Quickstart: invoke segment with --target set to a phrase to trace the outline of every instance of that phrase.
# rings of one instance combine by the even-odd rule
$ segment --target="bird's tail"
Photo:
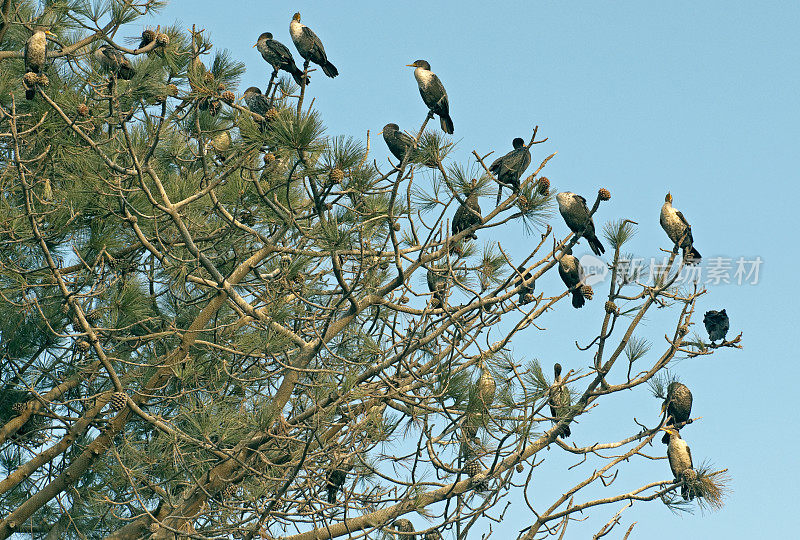
[[[565,425],[563,428],[562,432],[561,434],[562,438],[566,438],[570,436],[571,435],[571,431],[569,425]]]
[[[336,502],[336,497],[338,489],[338,487],[332,485],[328,485],[327,488],[327,499],[328,503],[332,504]]]
[[[587,237],[587,240],[594,254],[600,256],[606,251],[604,247],[596,236],[591,237]]]
[[[302,70],[295,66],[290,72],[293,78],[298,85],[303,86],[303,81],[305,78],[305,85],[310,84],[310,79],[306,74],[305,77]]]
[[[498,191],[496,205],[497,206],[500,204],[502,192],[502,185],[500,184],[498,184]]]
[[[120,66],[119,73],[118,75],[120,79],[126,80],[130,80],[134,77],[136,72],[132,67],[128,66]]]
[[[449,114],[440,114],[440,120],[441,128],[445,133],[450,134],[454,134],[454,127],[453,122]]]
[[[34,99],[36,92],[35,88],[29,88],[25,90],[25,99],[30,100]]]
[[[700,253],[692,246],[684,248],[683,253],[684,260],[686,263],[691,265],[698,264],[702,258]]]
[[[324,74],[332,78],[335,77],[339,74],[337,69],[330,61],[326,61],[326,62],[322,67]]]
[[[579,308],[583,307],[585,303],[585,299],[580,286],[572,291],[572,304],[574,308]]]

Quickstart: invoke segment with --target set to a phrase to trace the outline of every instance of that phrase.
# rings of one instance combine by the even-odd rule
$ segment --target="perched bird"
[[[328,471],[326,479],[326,483],[327,499],[328,503],[333,504],[336,502],[337,494],[339,490],[346,480],[347,471],[351,468],[346,462],[343,462],[334,468]]]
[[[478,203],[478,193],[475,187],[477,182],[473,179],[471,185],[471,189],[465,200],[456,211],[453,218],[451,229],[453,236],[476,225],[481,224],[482,220],[480,207]],[[470,239],[477,239],[477,236],[474,232],[464,237]]]
[[[406,66],[409,67],[415,67],[414,75],[418,85],[420,93],[426,106],[430,109],[431,113],[439,115],[441,128],[446,134],[453,134],[454,128],[452,120],[449,114],[449,106],[448,97],[443,85],[438,77],[430,71],[430,64],[424,60],[417,60],[413,63]]]
[[[32,35],[26,42],[24,52],[24,60],[26,72],[30,72],[38,74],[42,72],[45,66],[47,58],[47,35],[54,35],[53,33],[40,27],[36,27]],[[28,100],[33,99],[35,95],[35,89],[26,87],[25,95]]]
[[[388,148],[395,158],[401,161],[403,160],[407,152],[412,152],[415,144],[415,139],[400,130],[398,124],[390,123],[384,126],[381,132]]]
[[[515,194],[519,189],[521,176],[531,163],[531,153],[522,138],[515,138],[512,142],[513,150],[503,156],[496,159],[489,167],[489,171],[496,175],[498,181],[501,185],[498,189],[498,193],[497,204],[499,204],[503,185],[510,187]]]
[[[256,43],[253,47],[256,47],[261,54],[263,59],[271,65],[276,73],[281,69],[291,74],[293,78],[298,85],[309,84],[311,80],[297,66],[288,48],[277,40],[273,39],[273,34],[266,32],[260,35]]]
[[[410,520],[403,518],[397,520],[392,524],[392,528],[396,530],[401,532],[408,533],[415,532],[414,526]],[[403,535],[401,536],[397,536],[397,540],[416,540],[416,535]]]
[[[585,200],[583,197],[571,192],[563,192],[556,195],[560,213],[568,226],[573,233],[582,235],[588,242],[592,250],[596,255],[600,256],[605,250],[595,233],[595,227]]]
[[[109,45],[102,45],[95,51],[94,55],[102,67],[111,73],[115,77],[125,80],[129,80],[133,78],[136,73],[130,62],[121,51],[115,49]]]
[[[571,249],[565,249],[559,261],[559,274],[563,282],[572,292],[572,304],[574,308],[580,308],[584,306],[585,302],[582,286],[584,275],[583,269],[578,259],[572,255]]]
[[[729,328],[729,320],[725,308],[720,311],[710,310],[705,313],[703,321],[712,343],[718,339],[724,341]]]
[[[435,308],[438,307],[444,307],[447,294],[447,277],[443,274],[444,270],[442,269],[429,268],[427,271],[427,282],[429,290],[432,294],[432,299],[431,306]]]
[[[660,215],[660,223],[670,239],[682,249],[684,261],[688,264],[696,264],[700,261],[701,257],[700,253],[693,247],[693,239],[690,225],[681,212],[673,208],[672,203],[673,199],[671,193],[667,193]]]
[[[269,99],[261,93],[260,89],[256,87],[248,87],[243,94],[243,98],[247,106],[250,111],[260,115],[265,116],[270,107]]]
[[[549,397],[548,401],[553,422],[558,422],[558,419],[568,412],[567,409],[571,406],[569,390],[562,382],[561,375],[562,367],[558,362],[554,366],[554,379],[553,383],[549,389]],[[568,437],[572,434],[568,424],[564,426],[560,435],[564,438]]]
[[[668,385],[666,398],[663,403],[661,413],[667,412],[667,417],[666,426],[688,422],[690,418],[693,397],[688,387],[674,380]],[[669,440],[669,434],[665,433],[661,441],[666,444]]]
[[[671,470],[675,479],[685,481],[695,475],[693,469],[691,453],[688,445],[680,436],[677,430],[673,428],[660,428],[667,433],[668,441],[667,455]],[[681,495],[684,500],[690,500],[694,498],[694,494],[686,483],[681,488]]]
[[[518,267],[517,271],[518,275],[514,286],[521,286],[519,291],[518,302],[520,305],[524,305],[532,301],[534,297],[535,283],[530,272],[526,272],[524,264]]]
[[[299,13],[295,13],[290,24],[290,35],[295,46],[302,57],[306,60],[306,64],[313,62],[321,66],[324,73],[331,78],[338,76],[338,70],[327,58],[324,48],[320,40],[315,33],[306,26],[300,23],[301,17]]]

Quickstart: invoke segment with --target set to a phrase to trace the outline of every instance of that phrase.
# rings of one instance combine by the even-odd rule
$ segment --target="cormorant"
[[[290,24],[290,35],[295,46],[302,57],[308,62],[313,62],[321,66],[324,73],[331,78],[338,76],[338,70],[327,58],[324,48],[320,40],[313,31],[306,26],[300,23],[301,17],[299,13],[295,13]]]
[[[712,343],[718,339],[724,341],[729,328],[729,319],[725,309],[719,311],[711,310],[706,312],[704,316],[703,322],[708,333]]]
[[[395,520],[391,527],[396,530],[404,533],[408,533],[415,532],[414,526],[410,520],[403,518]],[[416,535],[403,535],[401,536],[397,536],[398,540],[416,540]]]
[[[265,32],[260,35],[256,43],[253,47],[256,47],[261,54],[264,60],[268,62],[273,68],[276,74],[280,69],[290,73],[297,84],[302,86],[304,77],[303,71],[298,68],[288,48],[277,40],[273,39],[273,35],[269,32]],[[305,79],[305,85],[309,84],[310,80],[306,74]]]
[[[471,189],[464,202],[458,208],[453,218],[451,229],[453,236],[476,225],[478,225],[482,222],[481,211],[478,201],[478,193],[476,189],[476,182],[473,178],[471,185]],[[474,232],[464,238],[477,240],[477,236]]]
[[[660,428],[667,433],[669,441],[667,451],[667,455],[671,470],[675,479],[685,481],[681,488],[681,495],[684,500],[690,500],[694,498],[694,494],[690,491],[689,486],[685,483],[688,479],[694,473],[693,469],[691,453],[688,445],[680,436],[677,430],[673,428]]]
[[[441,274],[443,270],[431,268],[427,269],[427,281],[429,292],[433,293],[431,305],[433,308],[444,307],[447,294],[447,277]]]
[[[582,282],[584,277],[582,267],[578,259],[572,255],[571,249],[565,249],[559,261],[559,274],[563,282],[572,292],[572,304],[574,308],[580,308],[584,306],[585,302],[585,298],[582,289]]]
[[[595,227],[585,200],[582,196],[570,192],[557,193],[556,197],[559,207],[559,211],[568,226],[575,234],[579,234],[586,238],[592,251],[599,256],[603,254],[605,250],[595,233]]]
[[[681,212],[673,208],[672,203],[673,199],[671,193],[667,193],[660,215],[660,223],[670,239],[681,248],[683,249],[683,257],[686,264],[696,264],[700,261],[701,257],[700,253],[693,247],[693,239],[690,225]]]
[[[687,422],[690,418],[693,397],[688,387],[674,380],[668,385],[666,398],[662,405],[662,415],[666,410],[667,416],[666,426]],[[661,441],[666,444],[669,440],[669,436],[666,432]]]
[[[326,478],[327,502],[333,505],[336,501],[337,493],[346,480],[347,471],[349,468],[348,464],[342,463],[329,471]]]
[[[94,55],[102,67],[107,70],[113,75],[119,79],[128,80],[132,79],[135,75],[135,71],[127,57],[120,51],[108,45],[102,45],[95,51]]]
[[[453,134],[454,128],[452,120],[449,114],[449,106],[448,97],[443,85],[438,77],[430,71],[430,64],[424,60],[417,60],[413,63],[406,66],[409,67],[415,67],[414,75],[418,84],[419,90],[425,104],[433,114],[439,115],[441,128],[446,134]]]
[[[394,123],[389,123],[384,126],[381,132],[388,148],[395,158],[402,162],[407,152],[412,152],[416,141],[410,136],[400,130],[398,125]]]
[[[243,94],[243,98],[249,110],[264,117],[270,108],[269,99],[261,93],[260,89],[256,87],[248,87]]]
[[[519,189],[521,176],[531,163],[531,155],[529,150],[522,138],[517,137],[511,142],[514,149],[505,155],[496,159],[489,167],[489,171],[496,175],[498,181],[501,185],[498,189],[498,195],[497,204],[499,204],[503,185],[511,188],[515,194]]]
[[[557,423],[562,416],[568,411],[565,410],[571,406],[570,397],[568,388],[563,385],[561,377],[562,366],[557,362],[554,366],[554,380],[552,385],[549,389],[549,397],[548,401],[553,422]],[[562,430],[561,435],[564,439],[572,434],[568,424]]]
[[[524,305],[532,301],[535,288],[535,282],[532,278],[532,274],[529,272],[525,272],[525,267],[523,263],[517,270],[518,274],[514,287],[522,285],[519,291],[518,302],[520,305]]]
[[[47,58],[47,35],[54,35],[53,33],[40,27],[37,27],[30,38],[26,42],[24,52],[24,60],[26,72],[30,72],[38,74],[44,69]],[[35,95],[35,88],[26,88],[25,95],[28,100],[33,99]]]

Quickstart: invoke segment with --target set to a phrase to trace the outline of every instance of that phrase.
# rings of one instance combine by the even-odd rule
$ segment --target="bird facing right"
[[[677,210],[672,206],[673,198],[671,193],[667,193],[660,215],[660,223],[662,227],[674,244],[683,249],[683,257],[686,264],[696,264],[700,261],[701,257],[700,253],[694,248],[693,243],[692,230],[690,225],[681,212]]]
[[[526,145],[524,139],[518,137],[512,140],[512,145],[514,149],[505,155],[496,159],[489,167],[489,171],[496,175],[498,181],[501,185],[498,189],[498,196],[497,203],[499,204],[503,185],[511,188],[515,194],[519,189],[521,176],[531,163],[531,155],[530,151]]]
[[[720,311],[712,310],[707,311],[704,316],[703,322],[709,335],[709,339],[713,342],[717,340],[721,340],[724,341],[729,328],[729,320],[725,308]]]
[[[594,254],[600,256],[606,251],[596,235],[594,223],[584,197],[571,192],[563,192],[556,195],[560,213],[568,226],[573,233],[582,235],[588,242]]]
[[[449,104],[448,97],[443,85],[440,80],[431,70],[430,64],[424,60],[417,60],[406,67],[415,67],[414,74],[419,90],[425,104],[429,109],[431,113],[439,116],[442,131],[448,134],[454,134],[454,129],[453,122],[449,114]]]
[[[93,54],[103,68],[119,79],[128,80],[132,79],[136,72],[129,60],[122,52],[108,45],[101,45]]]

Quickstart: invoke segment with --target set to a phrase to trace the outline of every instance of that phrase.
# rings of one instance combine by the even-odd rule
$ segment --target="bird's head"
[[[301,18],[301,16],[299,12],[298,12],[294,14],[292,18],[293,21],[300,22]]]
[[[412,64],[408,64],[407,67],[411,67],[420,68],[430,71],[430,65],[427,61],[419,59],[421,60],[415,60]]]
[[[555,378],[559,378],[562,370],[562,365],[561,367],[560,363],[555,363],[554,366],[554,372]]]
[[[513,139],[512,143],[513,149],[517,149],[521,148],[525,146],[525,142],[524,139],[518,137]]]
[[[248,96],[254,94],[260,95],[261,93],[260,89],[256,87],[248,87],[244,92],[243,97]]]
[[[399,130],[399,126],[397,124],[393,123],[387,123],[379,132],[379,133],[384,134],[395,132]]]
[[[672,194],[668,192],[665,197],[665,202],[672,204],[673,200]]]
[[[254,47],[258,46],[257,45],[266,41],[273,38],[273,35],[269,32],[264,32],[258,37],[257,42],[252,46]]]
[[[567,206],[571,200],[574,194],[571,192],[561,192],[556,195],[556,199],[560,207]]]
[[[658,429],[665,432],[671,437],[681,438],[679,433],[676,429],[670,427],[662,427]]]

